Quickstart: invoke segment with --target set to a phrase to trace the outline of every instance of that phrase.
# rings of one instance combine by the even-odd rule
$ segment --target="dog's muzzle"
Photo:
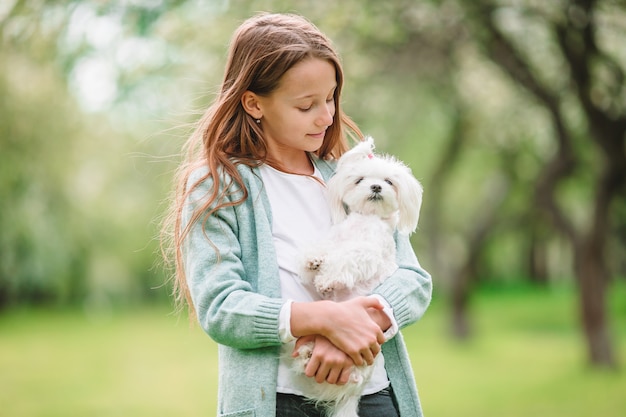
[[[380,194],[382,190],[381,186],[377,184],[370,185],[370,189],[372,193],[368,198],[368,201],[379,201],[383,199],[382,195]]]

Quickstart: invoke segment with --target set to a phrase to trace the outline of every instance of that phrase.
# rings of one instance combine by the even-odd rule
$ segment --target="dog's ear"
[[[328,181],[328,193],[331,216],[332,223],[336,224],[342,221],[347,217],[348,213],[342,199],[345,189],[345,176],[342,176],[341,173],[337,173]]]
[[[341,156],[338,163],[338,170],[342,165],[347,165],[367,159],[373,158],[374,142],[372,137],[368,136],[364,138],[364,140],[360,142],[351,149]]]
[[[417,228],[422,201],[423,188],[419,181],[412,175],[410,168],[406,166],[402,166],[401,174],[396,178],[398,190],[399,214],[398,231],[405,234],[412,234]]]

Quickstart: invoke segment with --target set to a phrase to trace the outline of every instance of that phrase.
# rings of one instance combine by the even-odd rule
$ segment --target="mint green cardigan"
[[[276,389],[279,351],[281,343],[278,332],[279,312],[285,301],[281,296],[278,268],[272,234],[272,212],[258,169],[239,164],[239,169],[250,195],[241,205],[223,208],[205,221],[205,232],[197,221],[184,244],[184,263],[189,287],[198,319],[203,329],[219,346],[219,361],[218,417],[275,417]],[[391,305],[400,329],[415,322],[423,315],[431,299],[432,283],[430,275],[420,267],[407,236],[396,236],[399,269],[373,292],[384,297]],[[402,417],[421,417],[422,412],[410,362],[402,336],[399,332],[395,337],[384,344],[382,349],[386,368]],[[211,190],[212,181],[206,180],[192,194],[183,215],[184,224],[189,222],[192,212]],[[327,181],[334,171],[335,163],[313,158],[314,162]],[[190,181],[192,185],[204,172],[198,171]],[[234,200],[239,194],[228,198]]]

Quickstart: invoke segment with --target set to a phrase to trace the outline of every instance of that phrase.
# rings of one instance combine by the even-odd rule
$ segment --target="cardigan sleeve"
[[[394,273],[372,292],[383,296],[392,307],[399,328],[405,327],[419,320],[425,312],[430,303],[432,295],[432,280],[430,274],[421,267],[411,245],[408,235],[396,233],[396,260],[399,267]]]
[[[241,221],[253,222],[252,204],[248,201],[236,206],[224,207],[209,216],[202,215],[191,227],[184,243],[184,264],[188,285],[199,322],[206,333],[217,343],[241,349],[256,348],[280,344],[278,329],[279,314],[284,301],[279,298],[272,298],[258,293],[259,268],[252,268],[243,261],[242,256],[243,250],[242,245],[252,246],[248,235],[245,240],[240,237]],[[211,189],[213,182],[209,179],[199,184],[189,198],[183,213],[183,218],[186,225],[194,211],[204,202]],[[238,197],[231,195],[229,199]]]

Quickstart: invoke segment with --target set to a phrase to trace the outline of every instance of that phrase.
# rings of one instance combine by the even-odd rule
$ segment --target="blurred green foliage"
[[[182,145],[198,115],[212,99],[220,81],[229,37],[242,20],[259,10],[305,14],[333,39],[345,63],[344,107],[366,133],[374,136],[380,151],[392,153],[406,161],[426,187],[422,220],[413,241],[423,265],[434,275],[437,296],[449,292],[466,263],[479,283],[508,284],[531,280],[551,286],[574,285],[574,259],[570,240],[539,212],[535,196],[538,180],[557,148],[555,127],[550,110],[484,52],[486,30],[477,16],[488,16],[516,47],[532,75],[557,96],[565,128],[571,135],[578,166],[555,190],[555,197],[574,226],[584,231],[592,222],[598,175],[605,168],[605,158],[589,138],[588,122],[570,79],[557,40],[545,22],[582,21],[581,2],[491,1],[364,1],[318,2],[305,0],[217,1],[147,0],[107,2],[13,0],[0,4],[0,307],[29,303],[80,304],[91,310],[106,311],[113,306],[168,298],[167,271],[161,267],[158,242],[159,222],[167,208],[171,182]],[[594,98],[599,109],[618,119],[626,113],[624,78],[626,51],[621,44],[626,34],[626,6],[622,1],[596,1],[597,36],[608,66],[594,61]],[[604,257],[613,281],[626,277],[626,199],[623,193],[611,205]]]
[[[158,246],[156,242],[160,204],[167,194],[167,181],[155,179],[162,170],[153,170],[150,165],[158,154],[151,144],[144,145],[155,123],[144,117],[116,119],[115,112],[90,110],[77,99],[75,73],[94,52],[96,46],[87,44],[85,32],[73,33],[81,8],[91,9],[92,4],[68,3],[48,3],[40,10],[38,2],[18,2],[4,6],[0,14],[1,43],[0,61],[0,230],[0,307],[19,303],[84,303],[89,306],[103,308],[142,299],[166,298],[153,289],[163,284],[164,274],[153,268]],[[121,96],[106,105],[109,109],[125,102]],[[93,78],[97,92],[100,80]]]

